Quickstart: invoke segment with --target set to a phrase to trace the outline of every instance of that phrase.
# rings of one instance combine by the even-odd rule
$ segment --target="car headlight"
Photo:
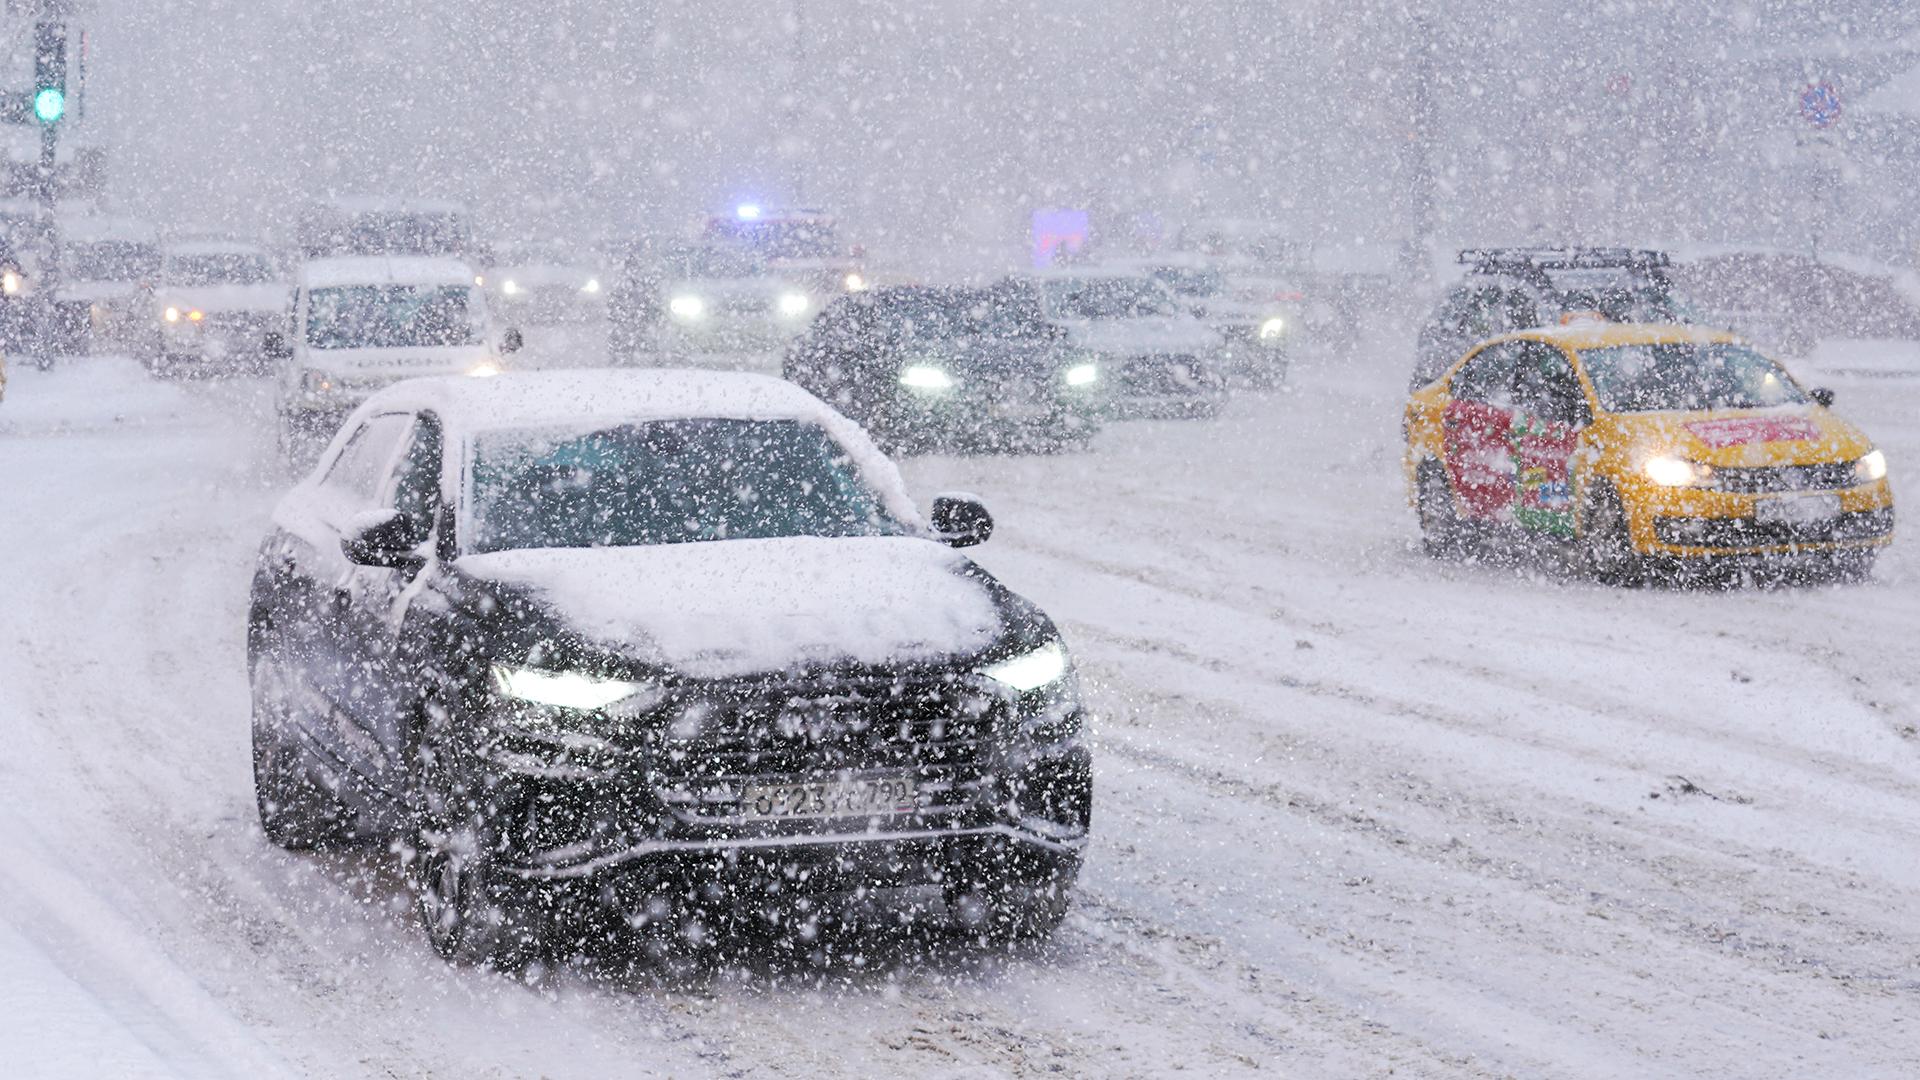
[[[1068,386],[1082,387],[1091,385],[1097,381],[1099,375],[1098,366],[1094,363],[1088,362],[1073,365],[1066,370],[1064,380]]]
[[[166,322],[173,323],[177,323],[182,317],[182,312],[177,306],[167,306],[163,312],[163,317]]]
[[[810,299],[805,293],[797,292],[787,292],[780,295],[778,299],[778,311],[785,316],[792,317],[804,314],[811,305]]]
[[[940,367],[928,364],[912,364],[903,368],[899,376],[900,385],[915,389],[938,391],[950,389],[954,384],[954,378]]]
[[[863,291],[868,287],[868,283],[862,274],[858,272],[849,272],[844,276],[843,281],[844,288],[850,292],[856,292]]]
[[[1286,328],[1286,323],[1284,319],[1276,316],[1268,318],[1261,323],[1258,329],[1258,337],[1264,341],[1276,340],[1282,336]]]
[[[495,663],[491,668],[494,690],[504,698],[536,705],[590,712],[602,710],[631,698],[657,700],[659,693],[657,685],[646,682],[608,678],[577,671],[557,671]]]
[[[1876,449],[1859,458],[1855,465],[1854,474],[1856,483],[1867,483],[1884,479],[1887,474],[1887,464],[1885,456],[1881,450]]]
[[[186,316],[189,321],[197,323],[203,321],[204,317],[204,312],[198,309],[190,309]]]
[[[598,294],[601,290],[601,283],[595,278],[591,278],[581,287],[581,291],[590,294]]]
[[[506,295],[510,296],[517,295],[522,291],[520,286],[514,281],[509,279],[504,281],[501,287],[501,291]]]
[[[669,311],[675,316],[683,319],[694,320],[701,318],[706,313],[706,304],[700,297],[691,295],[680,295],[669,299]]]
[[[1671,487],[1695,486],[1707,483],[1712,477],[1714,470],[1709,466],[1670,455],[1661,455],[1648,458],[1642,463],[1642,473],[1655,484]]]
[[[0,273],[0,291],[7,295],[16,295],[23,289],[23,280],[20,274],[11,270]]]
[[[1054,640],[1033,650],[986,666],[981,669],[983,674],[1022,693],[1039,689],[1057,682],[1067,674],[1069,668],[1067,652],[1061,642]]]
[[[502,370],[497,362],[490,360],[482,360],[471,366],[465,373],[468,377],[483,378],[497,376]]]

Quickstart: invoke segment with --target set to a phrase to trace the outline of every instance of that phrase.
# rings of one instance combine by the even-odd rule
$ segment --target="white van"
[[[521,337],[518,329],[497,330],[489,314],[485,295],[471,266],[457,260],[403,257],[356,257],[314,260],[303,264],[295,280],[289,336],[269,334],[265,346],[277,367],[279,428],[282,453],[293,464],[322,447],[344,416],[379,388],[410,377],[456,374],[483,377],[500,373],[505,356],[520,349]]]

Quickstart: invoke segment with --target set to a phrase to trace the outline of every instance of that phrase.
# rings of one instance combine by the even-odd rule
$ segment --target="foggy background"
[[[677,226],[692,214],[745,199],[826,207],[875,252],[997,265],[1018,259],[1033,207],[1087,206],[1110,239],[1207,214],[1274,218],[1324,246],[1400,244],[1416,226],[1430,167],[1434,229],[1441,244],[1547,239],[1822,246],[1912,264],[1920,145],[1920,77],[1899,79],[1920,63],[1920,10],[1885,0],[1682,5],[1661,2],[1473,3],[1168,3],[1163,0],[1012,0],[576,3],[207,0],[100,4],[94,11],[90,125],[111,150],[114,207],[157,219],[279,226],[307,194],[415,194],[468,200],[497,236],[552,230],[573,238]],[[1797,95],[1815,80],[1838,87],[1847,111],[1821,146],[1809,146]]]

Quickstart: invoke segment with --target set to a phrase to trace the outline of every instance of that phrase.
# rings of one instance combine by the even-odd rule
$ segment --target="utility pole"
[[[40,154],[34,180],[34,193],[45,216],[47,248],[34,292],[38,298],[37,345],[44,364],[65,329],[56,325],[54,299],[61,281],[60,253],[61,237],[56,213],[60,187],[57,160],[59,131],[69,105],[69,20],[76,0],[39,0],[34,27],[34,80],[26,101],[31,120],[40,127]]]

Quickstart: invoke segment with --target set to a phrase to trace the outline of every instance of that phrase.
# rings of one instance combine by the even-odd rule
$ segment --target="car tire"
[[[289,685],[281,661],[268,653],[255,661],[251,676],[253,701],[252,734],[253,769],[257,811],[263,830],[270,841],[287,850],[305,850],[348,837],[348,816],[332,791],[313,777],[300,760],[299,751],[290,744],[287,728],[291,718],[288,705]]]
[[[1459,515],[1450,482],[1444,468],[1437,461],[1427,460],[1420,465],[1416,474],[1415,506],[1421,532],[1423,550],[1428,556],[1437,559],[1458,559],[1471,549],[1468,525]]]
[[[1634,547],[1628,519],[1621,499],[1610,483],[1599,482],[1593,485],[1584,505],[1579,524],[1580,553],[1587,573],[1595,580],[1608,585],[1630,587],[1644,583],[1647,561]]]
[[[954,891],[949,898],[949,908],[961,932],[987,943],[1009,944],[1049,939],[1063,921],[1071,905],[1071,895],[1078,878],[1079,862],[1076,858],[1037,878],[977,883]]]
[[[535,886],[500,872],[494,853],[494,835],[483,814],[460,789],[447,765],[447,752],[422,738],[409,753],[408,811],[411,848],[408,868],[416,896],[416,908],[431,947],[445,960],[508,971],[518,970],[542,957],[551,938]]]

